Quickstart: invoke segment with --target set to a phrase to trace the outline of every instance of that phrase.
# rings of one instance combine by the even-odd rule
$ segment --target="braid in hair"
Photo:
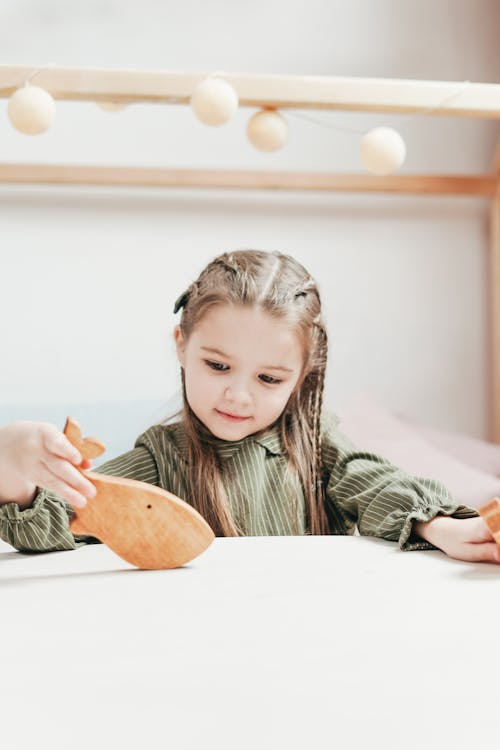
[[[325,364],[317,369],[316,386],[314,390],[312,410],[312,439],[314,455],[314,461],[313,478],[317,517],[311,519],[311,534],[326,534],[328,529],[328,521],[324,506],[325,502],[322,471],[321,432],[321,419],[323,399],[327,350],[328,343],[326,330],[322,322],[318,321],[314,323],[317,327],[319,340],[319,358]]]
[[[315,281],[309,277],[304,283],[294,290],[293,297],[298,303],[303,302],[304,308],[317,312],[308,325],[310,345],[308,371],[296,393],[292,395],[281,423],[281,436],[290,460],[295,467],[304,491],[310,534],[329,534],[329,521],[325,510],[321,442],[321,419],[328,347],[328,340],[325,326],[321,318],[319,293]]]

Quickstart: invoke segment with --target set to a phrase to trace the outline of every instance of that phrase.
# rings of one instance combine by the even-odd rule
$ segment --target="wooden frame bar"
[[[500,118],[500,85],[490,83],[423,81],[407,79],[389,79],[277,75],[255,75],[228,73],[219,71],[189,72],[120,70],[88,68],[45,67],[38,70],[34,67],[0,65],[0,96],[8,97],[30,77],[32,82],[48,90],[55,99],[98,101],[172,103],[187,104],[196,83],[211,75],[218,75],[228,81],[236,90],[241,106],[255,107],[345,110],[371,112],[423,113],[427,110],[433,110],[432,115],[465,116],[487,118]]]
[[[493,173],[496,183],[496,187],[491,206],[490,241],[488,261],[489,296],[489,314],[488,318],[489,336],[489,379],[491,412],[490,417],[490,440],[500,445],[500,138],[499,138],[493,163]]]
[[[494,197],[496,189],[495,177],[474,176],[414,175],[380,177],[352,174],[264,171],[177,169],[134,167],[32,164],[0,164],[0,183],[41,184],[139,186],[174,187],[229,189],[366,192],[377,192],[423,194],[473,195],[487,197]]]

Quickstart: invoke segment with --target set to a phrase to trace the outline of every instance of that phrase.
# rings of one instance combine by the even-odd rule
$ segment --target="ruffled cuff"
[[[404,522],[399,539],[399,546],[402,551],[421,550],[436,550],[437,548],[429,542],[416,534],[413,529],[414,522],[427,522],[439,515],[443,515],[461,519],[476,517],[480,515],[477,510],[464,505],[452,503],[435,506],[417,507],[408,514]]]
[[[39,488],[36,496],[31,506],[23,509],[16,503],[6,503],[0,506],[0,538],[21,552],[39,552],[75,549],[81,545],[74,537],[69,527],[69,521],[73,513],[71,505],[65,502],[62,498],[47,490]]]
[[[17,522],[24,523],[22,522],[30,521],[40,513],[47,495],[47,491],[43,488],[37,488],[37,493],[33,502],[29,507],[21,508],[16,502],[10,502],[0,505],[0,521]]]

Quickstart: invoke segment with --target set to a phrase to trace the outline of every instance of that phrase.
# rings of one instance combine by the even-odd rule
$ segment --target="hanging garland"
[[[359,150],[361,163],[368,172],[377,175],[387,175],[396,172],[404,163],[406,156],[406,144],[397,129],[390,127],[377,127],[366,133],[356,130],[343,128],[291,111],[292,116],[302,117],[318,125],[362,135]],[[29,82],[46,67],[34,71],[22,86],[11,95],[8,102],[8,117],[14,128],[25,135],[37,135],[47,131],[54,122],[56,109],[53,97],[44,89]],[[197,83],[192,91],[190,106],[195,116],[205,125],[220,126],[233,119],[238,109],[239,103],[237,92],[223,77],[212,75]],[[274,108],[265,108],[252,115],[247,126],[247,136],[250,143],[257,149],[264,152],[272,152],[283,148],[288,140],[288,124],[282,115]],[[127,104],[111,101],[96,102],[102,110],[109,112],[120,112]],[[437,110],[446,102],[458,95],[469,82],[465,81],[458,90],[438,105],[420,114],[427,114]]]

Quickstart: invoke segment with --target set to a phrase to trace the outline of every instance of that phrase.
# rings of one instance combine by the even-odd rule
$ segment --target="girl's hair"
[[[329,530],[324,504],[320,432],[323,395],[328,343],[326,329],[321,316],[321,303],[317,285],[303,266],[291,257],[276,251],[241,250],[222,254],[210,262],[200,275],[176,301],[174,313],[183,308],[180,327],[186,341],[204,315],[215,306],[225,304],[256,306],[270,315],[289,324],[298,335],[304,352],[303,368],[297,384],[277,422],[284,452],[288,462],[288,471],[295,475],[303,489],[305,499],[307,532],[311,534],[328,534]],[[216,439],[192,411],[186,397],[184,371],[181,367],[183,401],[182,416],[187,438],[188,458],[188,485],[191,503],[209,523],[217,536],[240,536],[243,532],[232,516],[222,478],[232,481],[216,449]]]

